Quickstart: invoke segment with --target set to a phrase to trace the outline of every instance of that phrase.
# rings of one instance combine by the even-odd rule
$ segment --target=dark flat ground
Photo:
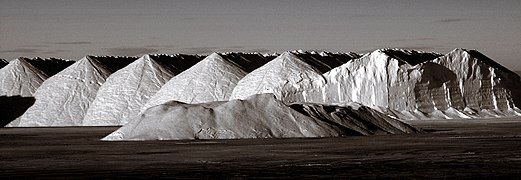
[[[421,134],[309,139],[274,139],[228,140],[174,141],[121,142],[104,142],[97,140],[116,129],[116,127],[33,128],[0,128],[0,178],[41,178],[56,179],[100,178],[113,179],[142,178],[155,178],[159,177],[199,179],[212,178],[305,178],[309,179],[324,178],[394,178],[487,179],[521,178],[521,119],[500,119],[498,120],[466,120],[414,121],[410,123],[429,132]]]

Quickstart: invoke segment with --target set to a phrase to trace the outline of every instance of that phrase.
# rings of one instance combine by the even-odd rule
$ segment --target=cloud
[[[42,50],[31,48],[17,48],[19,49],[5,50],[0,51],[0,52],[5,53],[28,53],[30,54],[39,52]]]
[[[114,55],[129,56],[134,56],[144,54],[155,53],[159,51],[158,49],[152,48],[134,48],[122,47],[120,48],[105,48],[104,50],[109,53]]]
[[[46,51],[43,51],[42,54],[56,54],[59,53],[57,54],[65,52],[69,52],[71,50],[50,50]]]
[[[47,45],[43,45],[39,44],[37,45],[23,45],[23,47],[32,48],[37,48],[46,47],[50,47]]]
[[[49,42],[49,44],[64,45],[81,45],[88,44],[92,44],[92,42],[86,41],[72,41],[70,42]]]
[[[411,41],[427,41],[436,40],[436,38],[432,38],[426,37],[424,38],[411,38],[395,39],[389,40],[389,42],[396,42]]]
[[[443,19],[436,22],[449,23],[460,22],[465,21],[469,21],[472,19],[458,18],[446,18],[448,19]]]
[[[169,49],[174,47],[174,45],[148,45],[144,47],[151,48],[158,48],[165,49]]]
[[[243,49],[246,47],[242,46],[230,46],[226,48],[233,49]]]
[[[389,48],[405,49],[409,49],[421,51],[427,51],[435,49],[439,49],[439,47],[431,46],[416,46],[412,45],[414,46],[393,46]]]
[[[219,48],[215,47],[197,47],[193,48],[184,48],[183,50],[187,51],[187,53],[198,54],[207,54],[215,52],[218,52],[219,50]]]
[[[270,50],[265,48],[260,48],[256,49],[249,49],[245,51],[248,52],[255,52],[262,53],[266,53],[270,52]]]
[[[204,47],[190,48],[186,48],[182,49],[187,53],[192,54],[209,54],[215,52],[252,52],[265,53],[270,52],[270,50],[265,48],[263,48],[249,49],[243,46],[230,46],[228,47],[223,48],[213,47]]]

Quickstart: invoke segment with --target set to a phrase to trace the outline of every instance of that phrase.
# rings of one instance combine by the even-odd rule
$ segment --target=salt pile
[[[298,89],[299,85],[287,84],[282,91],[287,95],[280,98],[288,102],[311,102],[331,104],[332,103],[338,103],[355,102],[370,106],[388,107],[393,108],[403,109],[410,106],[411,102],[415,101],[414,97],[404,96],[403,94],[412,90],[411,86],[421,74],[418,70],[415,70],[415,64],[427,61],[442,55],[435,53],[393,49],[380,49],[364,55],[360,58],[352,60],[323,74],[322,78],[326,80],[316,79],[307,80],[312,83],[314,88],[304,89],[305,90]]]
[[[83,121],[83,126],[113,126],[126,124],[128,119],[137,115],[140,111],[140,109],[148,99],[158,91],[168,80],[192,66],[201,60],[202,56],[177,54],[178,55],[146,55],[127,66],[119,70],[108,77],[106,81],[99,89],[96,97],[89,107]]]
[[[244,99],[254,94],[269,93],[275,93],[277,97],[283,97],[287,96],[286,93],[291,93],[293,92],[284,91],[286,85],[291,85],[293,89],[303,90],[316,88],[312,81],[318,81],[323,80],[322,74],[359,56],[354,53],[344,53],[312,52],[295,51],[291,52],[285,52],[273,60],[267,63],[263,66],[253,71],[240,80],[234,89],[230,98],[233,99]],[[307,98],[302,101],[309,101]]]
[[[105,81],[109,75],[131,63],[138,58],[133,57],[87,56],[72,65],[48,79],[40,86],[34,94],[36,100],[35,104],[28,109],[21,117],[19,126],[78,126],[82,125],[82,121],[85,113],[96,96],[98,89]]]
[[[195,65],[174,77],[170,80],[142,107],[141,112],[153,106],[159,105],[172,100],[188,103],[200,103],[216,101],[225,101],[229,99],[232,92],[238,81],[243,78],[246,74],[263,65],[270,60],[270,56],[267,57],[257,53],[213,53]]]
[[[66,60],[51,58],[46,59],[38,58],[25,58],[21,57],[11,61],[5,66],[0,70],[0,96],[18,96],[29,97],[33,95],[36,90],[46,79],[64,69],[75,62]]]
[[[437,70],[430,73],[424,73],[421,82],[416,85],[418,90],[416,96],[418,100],[417,105],[419,110],[424,113],[429,114],[440,112],[447,115],[447,111],[459,111],[467,116],[488,117],[493,117],[519,115],[521,111],[515,106],[521,104],[521,92],[519,89],[521,83],[519,75],[509,70],[476,50],[456,49],[446,55],[431,61],[438,66]],[[432,64],[424,64],[424,66],[435,66]],[[438,78],[444,73],[443,79]]]
[[[248,138],[288,138],[311,137],[334,137],[352,135],[391,133],[405,133],[418,132],[414,129],[396,120],[388,123],[389,118],[371,117],[369,121],[362,119],[375,114],[363,112],[366,116],[358,115],[355,110],[327,112],[322,110],[318,115],[308,116],[313,110],[320,109],[310,105],[294,105],[308,114],[301,113],[289,107],[282,102],[275,99],[274,94],[262,94],[252,96],[243,100],[236,100],[195,104],[187,104],[175,101],[171,101],[148,109],[143,114],[106,137],[102,140],[169,140],[192,139],[225,139]],[[349,118],[344,118],[341,114],[350,114]]]
[[[294,83],[279,87],[280,91],[275,93],[285,95],[280,97],[286,102],[313,102],[331,104],[337,103],[356,102],[364,105],[386,109],[394,115],[407,119],[452,118],[468,118],[514,116],[521,115],[519,109],[514,105],[520,101],[520,95],[517,89],[521,83],[518,75],[508,70],[482,54],[474,50],[457,49],[445,55],[435,53],[393,49],[385,49],[372,52],[323,74],[323,78],[311,78],[299,81],[307,83],[309,88],[301,89],[302,85]]]

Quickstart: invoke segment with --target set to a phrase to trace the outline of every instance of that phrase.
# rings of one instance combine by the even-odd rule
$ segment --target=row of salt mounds
[[[408,119],[453,118],[471,118],[513,116],[521,115],[515,104],[519,104],[519,91],[514,87],[519,87],[520,83],[519,76],[493,61],[489,58],[474,50],[456,49],[445,55],[407,50],[389,49],[381,49],[349,62],[324,74],[325,82],[321,80],[307,80],[312,82],[315,88],[299,89],[297,85],[286,85],[280,88],[284,95],[280,98],[290,102],[301,102],[336,103],[356,102],[366,105],[383,108],[400,118]]]
[[[203,56],[191,55],[175,54],[177,55],[145,55],[139,59],[109,76],[104,84],[99,89],[95,99],[91,104],[84,118],[83,126],[110,126],[126,124],[128,119],[137,115],[140,111],[140,109],[149,98],[153,95],[169,80],[176,75],[192,66],[201,60]]]
[[[297,72],[288,75],[283,71],[280,73],[270,73],[280,71],[279,68],[284,71],[284,61],[274,62],[283,65],[267,66],[259,68],[258,72],[252,73],[250,77],[246,77],[241,81],[237,87],[232,98],[236,98],[240,99],[252,94],[273,91],[277,97],[287,103],[300,102],[337,103],[354,102],[358,102],[366,105],[387,107],[389,102],[387,94],[389,90],[399,92],[409,89],[406,83],[400,83],[407,80],[407,76],[398,75],[405,73],[415,65],[419,63],[434,59],[442,55],[438,53],[396,49],[380,49],[356,59],[349,59],[349,61],[323,74],[319,74],[315,71],[310,70],[309,66],[302,66],[302,62],[294,59],[288,62],[300,62],[298,65],[290,65]],[[277,79],[277,76],[282,76],[279,80],[275,80],[264,89],[256,89],[258,87],[256,81],[259,79]],[[247,88],[257,90],[248,92]],[[387,88],[390,83],[394,88]],[[240,95],[245,89],[247,93]],[[358,56],[351,55],[352,58],[357,58]],[[299,65],[306,68],[297,68]]]
[[[9,62],[8,61],[4,59],[0,59],[0,69],[7,65]]]
[[[52,76],[74,63],[74,61],[51,58],[46,59],[38,58],[28,58],[20,57],[10,62],[0,70],[0,96],[18,96],[28,97],[32,96],[38,87],[48,78]]]
[[[389,123],[390,118],[380,118],[386,115],[377,114],[377,118],[371,117],[369,121],[363,118],[379,113],[377,112],[358,114],[356,110],[341,111],[321,111],[314,113],[318,109],[329,109],[318,106],[315,108],[311,105],[300,106],[294,105],[300,110],[304,110],[304,114],[287,106],[281,101],[277,100],[273,94],[260,94],[249,97],[244,100],[235,100],[197,104],[187,104],[175,101],[171,101],[148,109],[143,114],[101,140],[173,140],[196,139],[227,139],[250,138],[291,138],[314,137],[335,137],[353,135],[359,135],[393,133],[405,133],[418,132],[413,128],[393,118]],[[342,116],[346,114],[351,116]]]
[[[285,52],[273,60],[260,67],[248,74],[242,79],[238,83],[234,89],[230,99],[244,99],[254,94],[269,93],[276,93],[277,97],[285,97],[285,94],[277,94],[285,92],[274,88],[282,87],[287,84],[294,86],[298,86],[297,89],[310,89],[317,88],[308,80],[318,80],[323,79],[322,74],[351,60],[360,57],[358,54],[352,53],[306,52],[300,51]]]
[[[86,56],[64,70],[48,79],[38,88],[34,95],[36,99],[36,103],[32,106],[21,116],[20,127],[47,126],[78,126],[82,125],[82,121],[86,112],[96,95],[99,88],[112,73],[128,65],[137,59],[136,57],[91,56]]]
[[[263,65],[273,58],[272,56],[266,56],[256,53],[212,53],[200,62],[183,72],[174,77],[170,80],[142,107],[141,112],[153,106],[159,105],[172,100],[188,103],[200,103],[216,101],[224,101],[229,100],[231,94],[238,81],[243,78],[246,74]]]

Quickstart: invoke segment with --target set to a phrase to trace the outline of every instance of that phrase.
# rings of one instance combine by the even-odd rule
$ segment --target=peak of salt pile
[[[65,60],[52,58],[42,59],[44,58],[26,58],[22,57],[11,61],[5,66],[0,70],[0,96],[14,96],[19,95],[25,97],[31,97],[36,90],[46,79],[62,70],[71,65],[74,61]]]
[[[228,100],[234,88],[239,80],[243,78],[246,74],[263,65],[270,60],[270,56],[266,57],[257,53],[248,54],[244,53],[213,53],[200,62],[169,80],[142,108],[141,112],[153,106],[159,105],[172,100],[188,103],[201,103],[215,101],[221,101]]]
[[[314,52],[294,51],[292,52],[285,52],[276,58],[248,74],[238,82],[230,98],[233,99],[243,99],[255,94],[270,93],[274,93],[278,97],[283,97],[288,96],[285,94],[294,94],[294,92],[286,91],[285,85],[291,85],[293,89],[299,89],[299,90],[316,88],[317,84],[312,81],[319,81],[323,80],[322,73],[330,70],[351,60],[359,57],[359,55],[352,53],[347,53],[343,54],[339,53],[330,53],[324,52],[318,53]],[[288,98],[283,100],[291,101]]]
[[[243,100],[235,100],[197,104],[187,104],[175,101],[168,102],[148,109],[143,114],[101,140],[111,141],[118,140],[171,140],[194,139],[226,139],[249,138],[289,138],[312,137],[334,137],[352,135],[361,135],[391,133],[403,133],[418,132],[413,128],[396,120],[386,122],[391,118],[380,118],[386,115],[379,114],[375,116],[376,111],[359,113],[353,109],[325,112],[332,108],[316,106],[321,112],[311,114],[315,105],[296,106],[299,110],[303,110],[304,114],[287,106],[283,102],[276,100],[274,94],[261,94],[252,96]]]
[[[96,97],[89,107],[83,121],[83,125],[88,126],[110,126],[126,124],[129,118],[136,116],[140,111],[140,109],[149,98],[153,95],[169,80],[176,75],[182,72],[200,61],[203,57],[196,55],[189,55],[178,54],[174,55],[145,55],[132,63],[109,76],[104,84],[99,89]]]
[[[67,68],[46,80],[34,94],[36,100],[35,104],[28,109],[21,117],[19,126],[81,126],[83,118],[90,104],[95,97],[99,87],[103,84],[108,76],[136,60],[138,58],[131,57],[95,56],[86,56]]]

